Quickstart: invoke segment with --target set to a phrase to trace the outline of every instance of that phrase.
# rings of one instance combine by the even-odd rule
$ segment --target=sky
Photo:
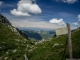
[[[80,27],[80,0],[0,0],[0,13],[6,17],[7,17],[7,19],[11,22],[13,26],[20,28],[27,28],[42,29],[55,29],[60,28],[66,26],[66,23],[69,23],[71,25],[71,29],[76,29],[74,28]]]

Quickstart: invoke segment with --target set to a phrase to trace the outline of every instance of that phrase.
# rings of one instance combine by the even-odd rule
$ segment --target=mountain
[[[42,37],[37,33],[33,31],[23,31],[25,35],[26,34],[29,38],[32,38],[36,40],[42,40]]]
[[[0,14],[0,22],[6,25],[12,26],[11,25],[11,24],[8,20],[7,18]]]
[[[44,40],[51,38],[52,38],[55,33],[54,31],[46,31],[40,30],[36,31],[32,30],[22,30],[26,36],[27,35],[30,39],[41,40],[45,39]]]
[[[55,32],[54,30],[50,31],[46,31],[40,30],[36,32],[39,33],[44,41],[45,40],[52,38],[54,36]]]

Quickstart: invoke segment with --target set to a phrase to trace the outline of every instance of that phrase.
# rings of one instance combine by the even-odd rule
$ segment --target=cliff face
[[[0,14],[0,22],[6,25],[11,25],[11,24],[8,20],[7,18]]]

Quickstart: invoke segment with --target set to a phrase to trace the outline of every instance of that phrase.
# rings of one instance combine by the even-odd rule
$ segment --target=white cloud
[[[10,14],[10,15],[6,13],[2,14],[8,18],[9,21],[10,19],[10,23],[11,22],[13,26],[17,27],[28,28],[32,28],[45,29],[55,29],[60,28],[65,26],[66,25],[61,25],[48,22],[50,21],[45,21],[46,19],[45,20],[41,17],[37,16],[23,17],[16,17]]]
[[[78,21],[71,24],[75,25],[79,25],[80,17],[80,13],[78,16]]]
[[[33,5],[32,1],[34,0],[20,0],[17,5],[18,6],[17,9],[15,9],[11,10],[11,14],[15,15],[16,16],[30,16],[30,14],[38,14],[42,13],[42,12],[39,6],[35,3]],[[16,15],[16,13],[17,13],[17,14]]]
[[[72,4],[78,1],[76,0],[61,0],[65,3]]]
[[[78,16],[78,21],[80,21],[80,13]]]
[[[78,1],[79,0],[56,0],[54,1],[60,2],[60,1],[65,3],[72,4]]]
[[[71,24],[75,25],[79,25],[79,23],[75,22]]]
[[[0,6],[5,2],[0,1]]]
[[[48,21],[51,23],[61,25],[65,25],[65,23],[62,18],[60,19],[54,18]]]
[[[45,28],[50,29],[54,29],[62,27],[63,27],[65,26],[54,24],[52,24],[48,22],[42,21],[37,21],[39,22],[35,21],[37,22],[33,21],[21,20],[19,21],[12,21],[13,26],[18,27],[24,27],[37,28]]]
[[[27,13],[23,13],[20,11],[16,11],[16,9],[13,9],[13,11],[11,11],[12,14],[16,16],[29,16],[31,15]]]

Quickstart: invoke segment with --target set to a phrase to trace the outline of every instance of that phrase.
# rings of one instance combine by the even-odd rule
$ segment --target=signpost
[[[72,46],[71,35],[71,31],[70,24],[66,23],[68,24],[66,24],[67,26],[63,28],[56,29],[56,34],[57,36],[65,34],[68,34],[68,42],[69,54],[69,58],[72,59]]]
[[[61,35],[69,33],[68,32],[68,31],[67,27],[63,27],[63,28],[56,29],[56,34],[57,36]]]

